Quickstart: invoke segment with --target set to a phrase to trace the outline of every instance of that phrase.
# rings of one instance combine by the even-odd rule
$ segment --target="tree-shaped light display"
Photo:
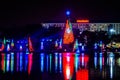
[[[72,26],[69,20],[66,21],[66,26],[63,39],[63,44],[69,44],[74,42],[74,37],[72,29]]]

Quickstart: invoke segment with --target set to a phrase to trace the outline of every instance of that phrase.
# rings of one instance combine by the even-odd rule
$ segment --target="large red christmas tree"
[[[67,19],[66,24],[64,35],[63,40],[63,44],[70,44],[74,42],[74,37],[72,29],[72,26],[69,20],[68,21]]]

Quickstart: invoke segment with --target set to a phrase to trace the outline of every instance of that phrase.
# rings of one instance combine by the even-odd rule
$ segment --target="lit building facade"
[[[94,31],[92,32],[97,31],[106,31],[110,34],[113,35],[114,34],[118,35],[116,34],[120,34],[120,23],[72,23],[72,27],[75,28],[79,29],[80,32],[81,30],[81,32],[86,30],[90,31]],[[52,26],[57,27],[61,27],[63,30],[65,26],[65,23],[42,23],[42,26],[48,28]]]

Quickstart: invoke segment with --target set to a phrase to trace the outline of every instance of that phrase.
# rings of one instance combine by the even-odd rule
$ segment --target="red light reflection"
[[[76,73],[76,80],[88,80],[89,76],[88,75],[88,70],[86,69],[80,69],[82,70],[78,70]]]
[[[5,68],[5,66],[4,59],[5,55],[3,52],[1,55],[2,56],[1,63],[1,68],[3,72]]]
[[[73,74],[74,68],[74,55],[73,54],[75,53],[63,53],[63,69],[64,79],[67,80],[71,79]]]
[[[32,54],[28,54],[28,74],[30,75],[31,70],[32,66]]]
[[[82,67],[83,65],[86,69],[88,64],[89,58],[89,56],[87,55],[82,55],[81,57],[80,55],[80,59],[79,57],[81,64],[82,62]]]

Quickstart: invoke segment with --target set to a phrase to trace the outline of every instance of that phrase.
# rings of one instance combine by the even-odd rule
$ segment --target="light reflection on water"
[[[55,72],[57,72],[58,64],[58,53],[55,53]]]
[[[59,72],[62,73],[62,53],[60,53],[59,56]]]
[[[32,62],[33,64],[32,57],[33,59],[33,54],[31,53],[32,54],[28,54],[28,74],[30,75],[32,67]]]
[[[101,53],[95,52],[94,51],[93,56],[90,57],[90,55],[86,53],[56,53],[58,52],[51,54],[42,53],[38,54],[39,56],[39,60],[38,58],[39,64],[34,64],[36,66],[41,66],[36,70],[42,74],[47,73],[49,74],[47,75],[54,74],[59,74],[60,78],[62,74],[62,76],[64,80],[74,79],[79,80],[98,80],[95,78],[106,79],[115,79],[117,80],[119,76],[119,72],[116,71],[119,70],[120,66],[119,67],[119,62],[120,58],[118,56],[117,60],[114,53],[110,53],[106,55],[108,56],[103,55],[106,53],[100,52]],[[13,76],[15,72],[27,72],[29,76],[30,75],[34,69],[33,64],[37,59],[34,59],[33,53],[27,54],[26,54],[23,52],[18,53],[20,52],[14,53],[12,52],[7,54],[3,53],[0,53],[1,59],[1,68],[2,74],[6,74],[8,71],[11,75],[12,72]],[[59,76],[58,79],[59,80]]]
[[[10,54],[7,54],[7,58],[6,62],[7,60],[6,66],[6,70],[8,73],[10,66]]]
[[[10,65],[11,68],[11,72],[15,71],[14,70],[14,53],[13,52],[9,55],[11,55],[11,62],[10,60],[11,64],[10,63],[11,67]]]
[[[40,69],[42,73],[44,70],[44,53],[41,53],[40,56]]]
[[[71,79],[73,75],[74,67],[74,55],[73,57],[74,53],[63,53],[63,71],[64,79],[67,80]]]

